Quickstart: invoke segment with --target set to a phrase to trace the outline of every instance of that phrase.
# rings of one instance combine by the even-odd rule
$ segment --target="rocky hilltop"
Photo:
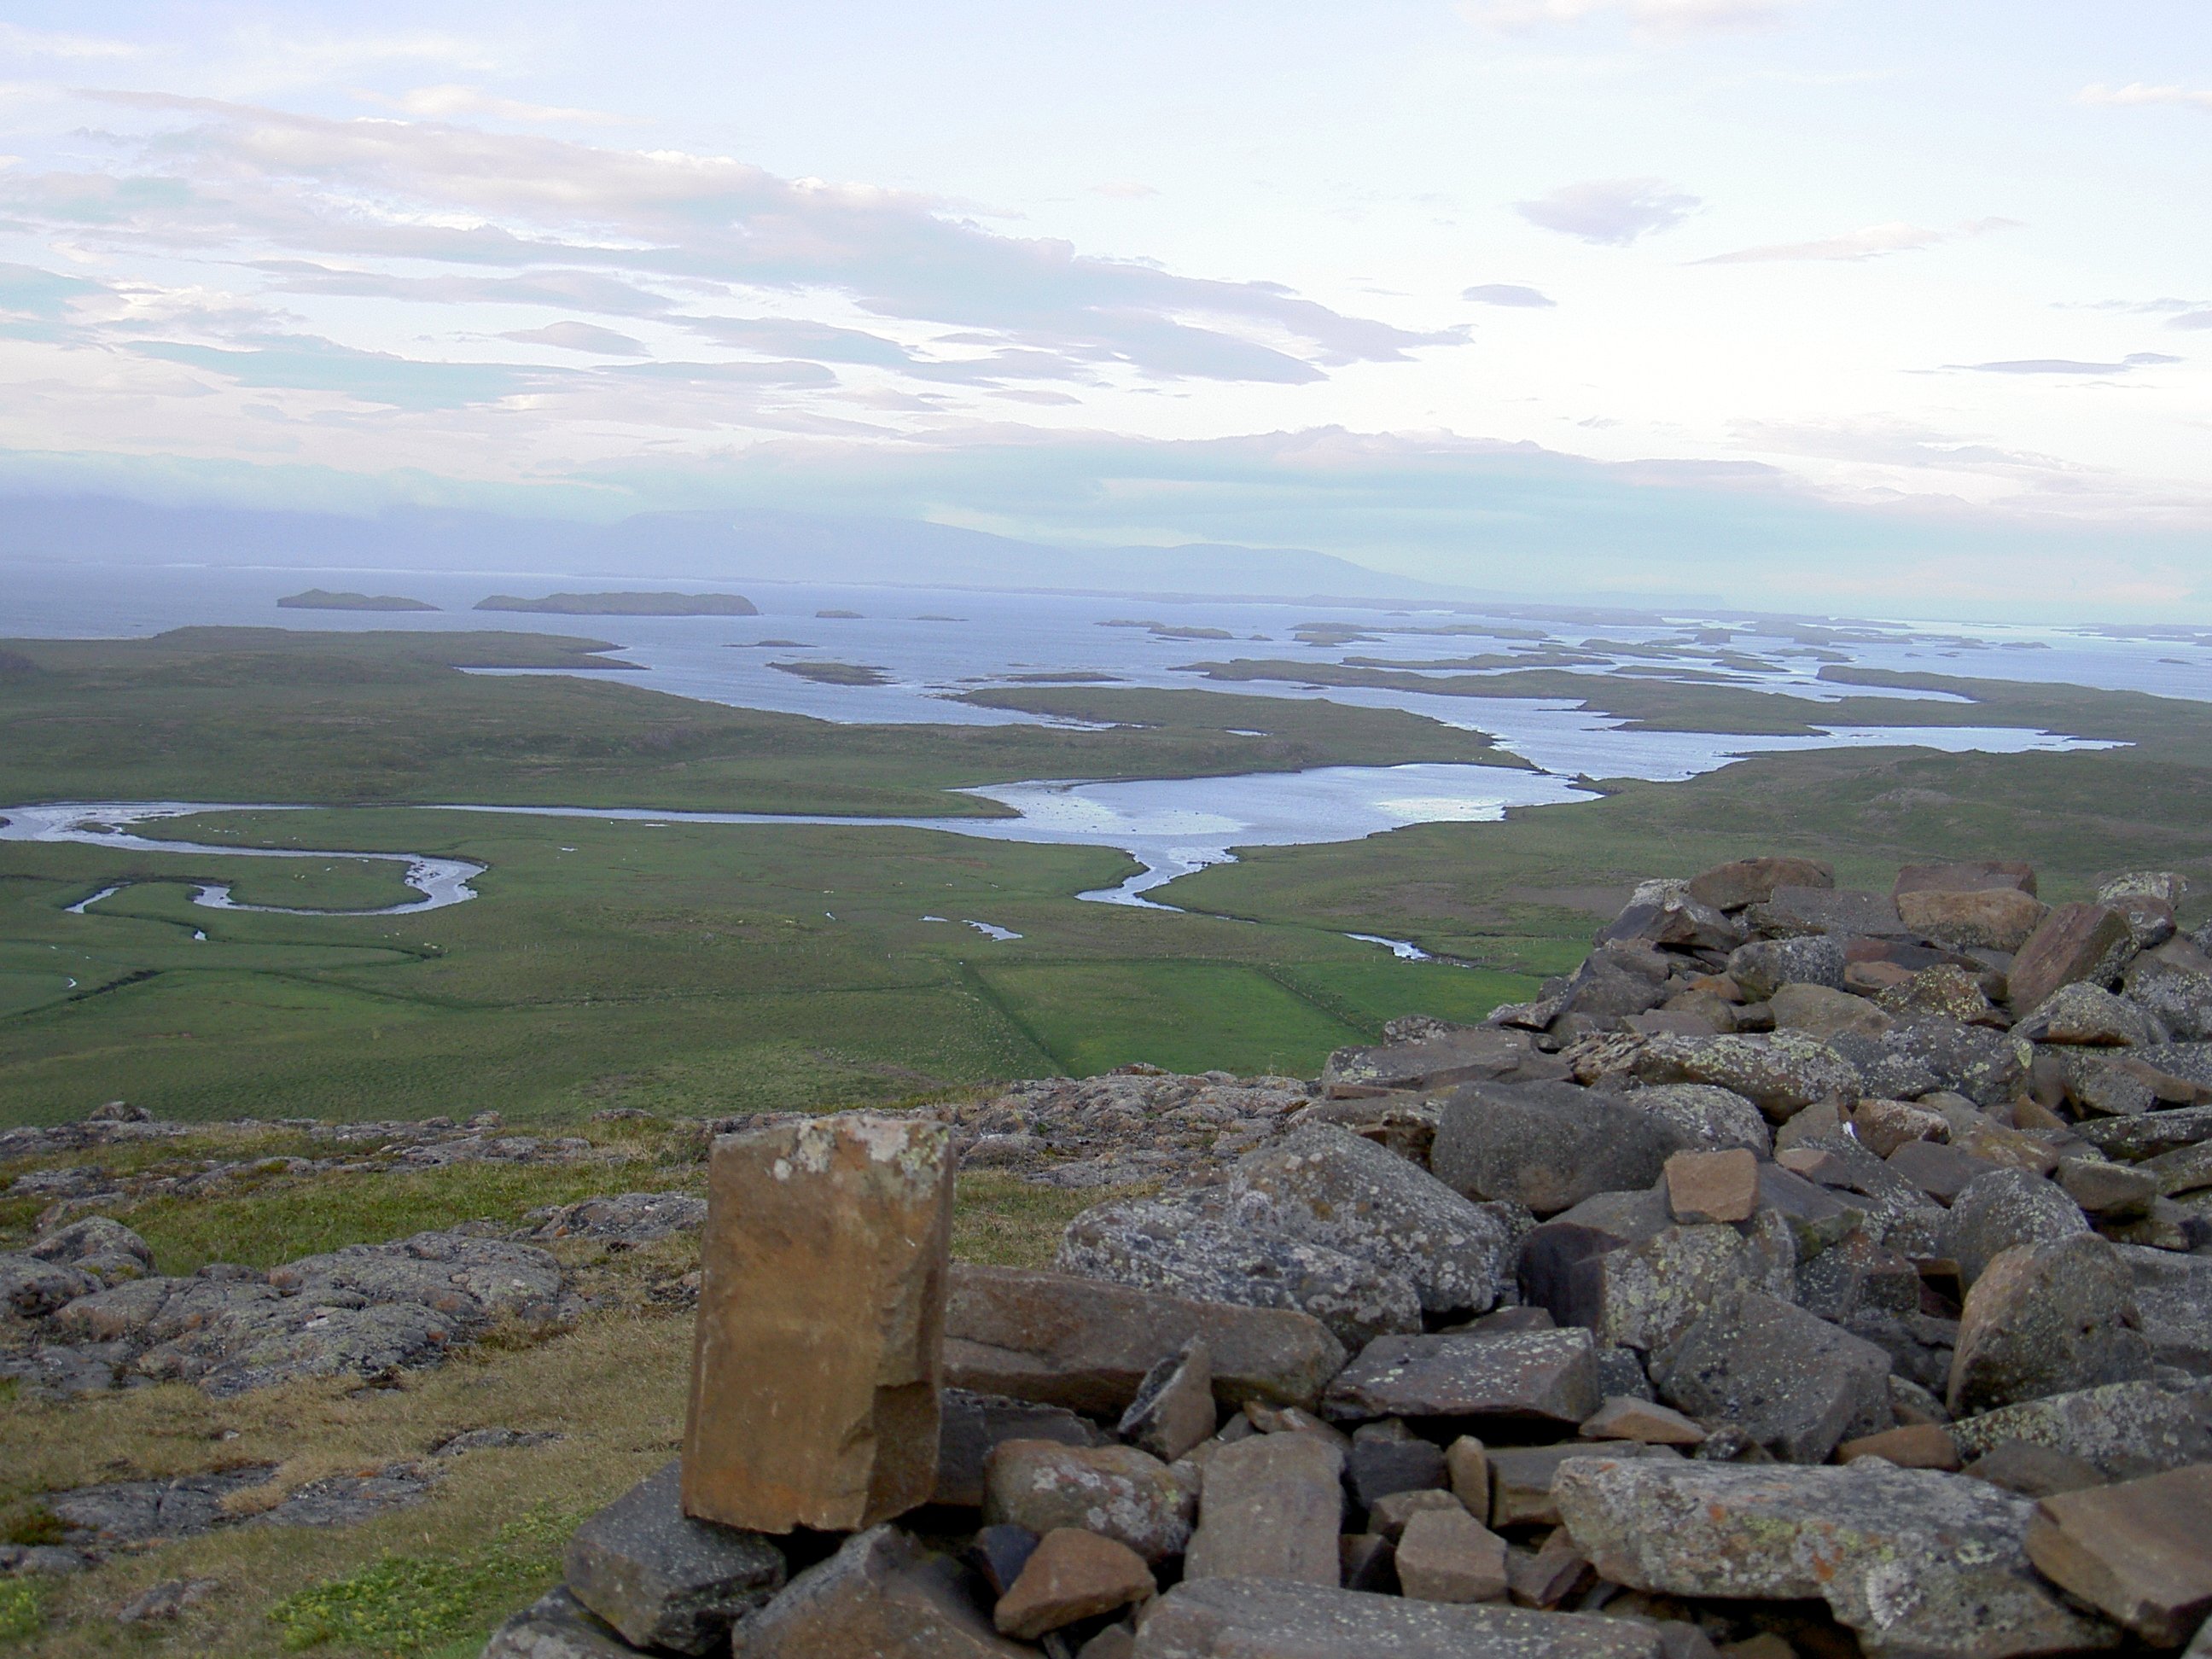
[[[763,1124],[714,1144],[684,1455],[582,1526],[562,1586],[494,1636],[486,1659],[732,1652],[744,1658],[1351,1659],[1509,1655],[1555,1659],[1787,1659],[1791,1653],[1984,1658],[2212,1644],[2212,937],[2180,932],[2179,877],[2125,876],[2086,902],[2045,906],[2022,866],[1908,868],[1888,893],[1840,890],[1819,865],[1770,858],[1640,888],[1574,975],[1478,1028],[1401,1021],[1381,1047],[1339,1052],[1318,1084],[1126,1073],[918,1115],[861,1114]],[[1063,1188],[1158,1180],[1076,1216],[1049,1273],[952,1263],[945,1224],[957,1167],[994,1167]]]

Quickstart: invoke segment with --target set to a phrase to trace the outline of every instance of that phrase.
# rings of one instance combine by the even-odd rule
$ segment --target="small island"
[[[891,676],[881,667],[832,661],[798,661],[769,663],[771,668],[822,684],[862,687],[890,684]]]
[[[760,613],[754,604],[740,595],[720,593],[649,592],[558,592],[537,599],[501,594],[489,597],[473,607],[477,611],[584,616],[756,616]]]
[[[312,588],[299,593],[281,597],[276,601],[278,608],[354,611],[392,612],[435,612],[440,607],[404,596],[365,594],[361,592]]]

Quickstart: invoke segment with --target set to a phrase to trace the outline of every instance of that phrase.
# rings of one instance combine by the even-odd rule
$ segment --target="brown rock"
[[[1480,1517],[1488,1516],[1491,1481],[1486,1450],[1482,1441],[1473,1436],[1459,1436],[1445,1452],[1449,1487],[1468,1510]]]
[[[1581,1425],[1581,1433],[1587,1439],[1628,1441],[1648,1444],[1695,1446],[1707,1438],[1707,1431],[1694,1419],[1656,1402],[1628,1396],[1609,1396],[1597,1413]]]
[[[2103,1486],[2108,1478],[2093,1464],[2057,1449],[2025,1439],[2001,1440],[1965,1467],[1963,1474],[2023,1496],[2037,1498]]]
[[[2048,1497],[2040,1502],[2025,1537],[2028,1556],[2037,1570],[2074,1595],[2103,1611],[2156,1647],[2179,1646],[2212,1611],[2212,1466],[2198,1465],[2111,1486]]]
[[[1982,890],[2014,890],[2033,896],[2039,887],[2033,867],[2023,862],[1984,860],[1936,864],[1911,865],[1902,867],[1893,886],[1893,896],[1901,899],[1907,893],[1926,891],[1965,892]]]
[[[1116,1431],[1123,1437],[1165,1462],[1172,1462],[1214,1433],[1218,1414],[1212,1391],[1210,1351],[1202,1338],[1195,1338],[1179,1352],[1163,1359],[1146,1377],[1134,1401],[1121,1419]]]
[[[1748,1150],[1733,1149],[1712,1152],[1679,1152],[1668,1158],[1663,1168],[1670,1208],[1675,1220],[1684,1223],[1732,1223],[1747,1220],[1757,1209],[1759,1199],[1758,1158]]]
[[[1956,1472],[1961,1466],[1957,1445],[1947,1430],[1931,1423],[1899,1427],[1843,1442],[1836,1449],[1838,1462],[1847,1464],[1863,1457],[1881,1457],[1900,1468]]]
[[[1079,1448],[1044,1441],[1008,1441],[994,1449],[987,1465],[983,1515],[988,1524],[1018,1524],[1041,1536],[1061,1527],[1097,1532],[1128,1546],[1147,1561],[1158,1561],[1182,1551],[1190,1536],[1196,1493],[1184,1475],[1133,1447]]]
[[[1000,1633],[1030,1640],[1076,1621],[1149,1599],[1158,1588],[1146,1561],[1126,1546],[1098,1534],[1072,1528],[1059,1528],[1044,1534],[1016,1580],[994,1608],[994,1622]]]
[[[1777,988],[1768,1002],[1778,1030],[1799,1031],[1822,1042],[1840,1035],[1858,1035],[1876,1038],[1896,1024],[1890,1015],[1866,997],[1824,985],[1791,982]]]
[[[1811,860],[1783,856],[1747,859],[1719,866],[1690,879],[1686,890],[1692,899],[1724,912],[1730,912],[1769,901],[1777,887],[1833,888],[1833,874],[1828,866]]]
[[[1001,1442],[1014,1439],[1049,1439],[1073,1445],[1103,1444],[1105,1437],[1087,1419],[1062,1408],[947,1388],[940,1395],[940,1432],[938,1479],[930,1500],[933,1504],[969,1508],[980,1507],[983,1495],[983,1472],[990,1451]]]
[[[2054,1241],[2016,1245],[1999,1251],[1975,1279],[1963,1305],[1945,1402],[1954,1413],[1983,1412],[2027,1400],[2148,1377],[2154,1366],[2149,1345],[2137,1330],[2132,1276],[2111,1244],[2091,1234],[2079,1233]]]
[[[1136,1651],[1139,1659],[1662,1659],[1661,1639],[1655,1627],[1628,1619],[1532,1611],[1497,1604],[1450,1605],[1327,1587],[1248,1578],[1216,1578],[1184,1583],[1166,1594],[1147,1615]]]
[[[2032,1010],[2064,984],[2116,977],[2135,949],[2126,918],[2102,905],[2073,902],[2055,908],[2017,953],[2008,973],[2008,1001],[2016,1011]]]
[[[1537,1551],[1530,1553],[1516,1549],[1510,1553],[1507,1568],[1510,1598],[1520,1606],[1548,1609],[1559,1606],[1595,1577],[1589,1561],[1573,1542],[1571,1534],[1562,1526],[1553,1529]]]
[[[722,1139],[713,1149],[681,1493],[686,1514],[750,1531],[855,1530],[928,1500],[937,1479],[939,1374],[952,1191],[947,1128],[926,1120],[853,1112]]]
[[[1456,1510],[1464,1512],[1467,1506],[1452,1492],[1439,1489],[1419,1489],[1391,1493],[1377,1500],[1369,1510],[1369,1527],[1374,1533],[1395,1542],[1414,1516],[1432,1510]]]
[[[1863,1097],[1851,1109],[1850,1119],[1856,1138],[1878,1157],[1887,1158],[1901,1146],[1910,1141],[1948,1141],[1951,1125],[1942,1113],[1911,1103]]]
[[[826,1656],[880,1656],[880,1659],[1035,1659],[1035,1650],[1000,1636],[965,1593],[956,1563],[927,1553],[913,1538],[886,1524],[854,1535],[830,1559],[798,1576],[773,1601],[738,1624],[732,1634],[732,1659],[826,1659]]]
[[[2017,952],[2049,914],[2049,908],[2027,893],[2006,887],[1969,891],[1917,890],[1897,895],[1899,918],[1914,932],[1948,945],[1960,949],[1980,948]]]
[[[1298,1435],[1259,1436],[1223,1449],[1207,1465],[1198,1528],[1185,1559],[1185,1578],[1261,1577],[1333,1586],[1340,1583],[1343,1455],[1319,1438]]]
[[[1411,1599],[1460,1604],[1493,1601],[1504,1596],[1509,1588],[1506,1542],[1455,1504],[1449,1509],[1426,1509],[1411,1518],[1397,1542],[1395,1560],[1402,1593]]]
[[[1216,1396],[1231,1406],[1250,1401],[1310,1406],[1346,1360],[1346,1350],[1317,1320],[1297,1311],[1201,1303],[1091,1279],[1037,1271],[958,1264],[952,1270],[945,1328],[945,1381],[963,1387],[1103,1415],[1125,1411],[1153,1365],[1201,1336],[1208,1345]]]

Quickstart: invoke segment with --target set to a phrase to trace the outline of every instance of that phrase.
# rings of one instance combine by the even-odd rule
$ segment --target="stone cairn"
[[[1479,1027],[1401,1020],[1381,1047],[1340,1051],[1298,1109],[1245,1116],[1227,1149],[1141,1200],[1109,1198],[1067,1225],[1053,1273],[951,1264],[945,1246],[954,1164],[1028,1129],[855,1113],[725,1136],[714,1146],[684,1455],[581,1527],[562,1585],[493,1636],[486,1659],[606,1659],[659,1650],[746,1659],[1999,1659],[2212,1645],[2212,927],[2178,932],[2179,877],[2124,877],[2087,902],[2045,906],[2024,866],[1910,867],[1888,894],[1841,890],[1810,861],[1762,858],[1640,888],[1574,975]]]

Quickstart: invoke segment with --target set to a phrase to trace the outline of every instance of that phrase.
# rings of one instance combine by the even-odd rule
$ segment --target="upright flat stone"
[[[2212,1466],[2198,1465],[2137,1480],[2045,1498],[2039,1503],[2025,1539],[2029,1559],[2044,1575],[2159,1648],[2179,1646],[2212,1612]]]
[[[1565,1525],[1603,1578],[1649,1592],[1715,1599],[1771,1601],[1823,1599],[1873,1659],[2017,1659],[2112,1645],[2116,1633],[2101,1621],[2076,1613],[2032,1571],[2022,1543],[2034,1505],[1986,1483],[1869,1460],[1844,1467],[1741,1466],[1690,1462],[1582,1458],[1562,1466],[1553,1492]]]
[[[1358,1591],[1250,1577],[1187,1580],[1154,1604],[1140,1625],[1134,1659],[1663,1659],[1656,1627],[1632,1620],[1539,1612],[1493,1605],[1452,1606]]]
[[[1185,1562],[1186,1579],[1261,1577],[1333,1586],[1339,1583],[1344,1455],[1336,1446],[1310,1434],[1273,1434],[1251,1437],[1224,1449],[1208,1462],[1200,1503],[1199,1523]]]
[[[952,1193],[947,1128],[932,1121],[854,1112],[720,1139],[713,1152],[681,1492],[687,1514],[748,1530],[855,1529],[927,1501],[936,1483],[939,1431],[939,1391]]]
[[[1025,1269],[961,1266],[953,1267],[944,1343],[946,1382],[962,1387],[1105,1416],[1126,1411],[1155,1364],[1202,1337],[1210,1352],[1214,1393],[1225,1404],[1312,1405],[1346,1358],[1346,1350],[1318,1321],[1301,1312],[1198,1302],[1078,1277]]]
[[[564,1579],[576,1599],[636,1646],[704,1655],[726,1641],[729,1628],[741,1615],[767,1601],[785,1582],[785,1562],[780,1549],[762,1536],[688,1518],[679,1508],[679,1466],[672,1462],[583,1522],[572,1537],[564,1559]]]
[[[799,1575],[773,1601],[738,1626],[733,1633],[731,1659],[829,1659],[829,1656],[868,1656],[868,1659],[1035,1659],[1036,1648],[1000,1636],[968,1595],[955,1562],[927,1553],[915,1539],[886,1524],[854,1535],[833,1557]]]
[[[2063,985],[2085,981],[2100,982],[2118,976],[2136,949],[2127,920],[2117,911],[2099,904],[2071,902],[2053,908],[2019,951],[2008,973],[2008,999],[2014,1009],[2023,1012],[2038,1006]]]
[[[1492,1334],[1474,1334],[1380,1337],[1332,1382],[1323,1400],[1323,1413],[1340,1419],[1379,1417],[1440,1418],[1481,1417],[1519,1419],[1577,1425],[1601,1404],[1594,1342],[1587,1330],[1566,1329]]]

